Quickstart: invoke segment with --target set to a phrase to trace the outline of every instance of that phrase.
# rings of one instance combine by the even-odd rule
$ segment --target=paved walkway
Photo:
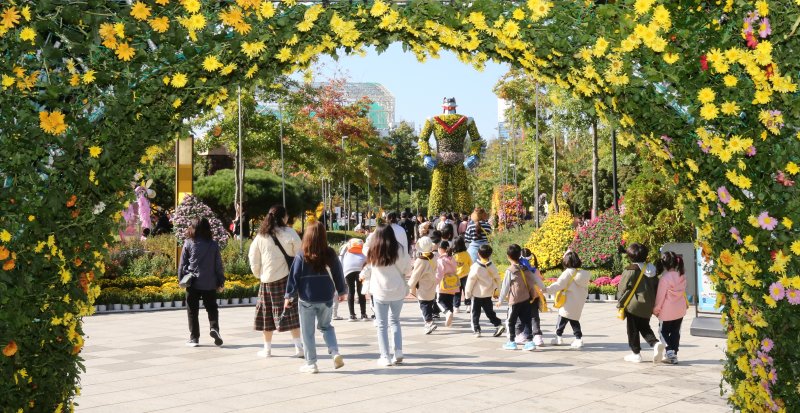
[[[221,308],[221,323],[225,346],[216,349],[208,336],[201,337],[201,348],[184,347],[188,334],[185,310],[99,315],[86,319],[87,344],[83,352],[87,371],[82,377],[82,395],[77,399],[79,412],[265,412],[340,411],[353,412],[530,412],[730,412],[719,392],[723,340],[689,336],[690,317],[684,320],[679,366],[627,363],[621,360],[627,351],[624,323],[616,319],[613,303],[586,303],[582,321],[586,345],[582,351],[546,346],[534,352],[500,350],[504,339],[488,337],[473,338],[466,314],[459,314],[452,328],[441,327],[429,337],[423,334],[417,303],[407,302],[403,311],[405,365],[383,369],[376,366],[377,346],[372,323],[336,321],[335,326],[346,366],[334,371],[329,356],[320,357],[320,374],[312,375],[297,372],[302,361],[288,357],[292,352],[288,333],[276,335],[272,359],[256,359],[255,354],[261,347],[260,333],[251,330],[253,307]],[[547,343],[552,336],[556,316],[553,312],[541,315]],[[326,354],[318,333],[319,354]],[[651,351],[643,351],[646,360],[650,360]]]

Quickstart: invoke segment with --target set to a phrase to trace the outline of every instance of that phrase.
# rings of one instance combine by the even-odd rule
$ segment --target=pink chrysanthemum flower
[[[718,188],[717,193],[720,201],[724,204],[728,204],[731,200],[731,196],[729,192],[725,186],[722,186]]]
[[[758,223],[761,228],[772,231],[778,225],[778,220],[770,216],[767,211],[763,211],[757,218]]]
[[[785,287],[779,282],[775,282],[770,285],[769,290],[771,298],[777,301],[782,300],[785,296]]]
[[[771,26],[768,18],[764,17],[766,18],[762,18],[759,27],[759,35],[761,38],[765,38],[771,35]]]
[[[763,339],[761,343],[761,347],[763,351],[768,353],[769,352],[774,348],[774,341],[767,337]]]
[[[796,289],[791,289],[786,291],[786,298],[789,303],[793,305],[796,305],[800,304],[800,292]]]
[[[736,227],[731,227],[729,231],[734,239],[737,243],[739,245],[743,244],[743,239],[742,239],[738,230]]]
[[[746,156],[751,157],[755,156],[757,152],[755,146],[751,146],[745,151]]]

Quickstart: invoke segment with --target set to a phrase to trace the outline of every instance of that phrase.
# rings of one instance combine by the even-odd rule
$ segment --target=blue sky
[[[383,84],[394,96],[396,101],[395,118],[397,122],[405,120],[413,122],[418,129],[422,127],[426,118],[441,113],[442,97],[456,97],[459,113],[473,117],[483,138],[489,140],[497,135],[497,97],[493,94],[492,89],[497,81],[507,70],[507,66],[489,62],[481,73],[471,66],[460,62],[453,53],[442,51],[440,59],[429,59],[424,63],[419,63],[413,53],[404,53],[400,44],[393,44],[381,55],[371,49],[365,57],[355,56],[341,56],[337,62],[326,56],[320,57],[320,69],[316,75],[318,80],[322,80],[338,72],[344,74],[351,82],[375,82]]]

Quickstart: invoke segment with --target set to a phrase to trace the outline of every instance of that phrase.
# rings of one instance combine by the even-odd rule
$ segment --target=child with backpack
[[[631,263],[624,271],[617,290],[619,317],[626,320],[628,340],[632,353],[624,357],[624,361],[638,363],[642,361],[640,353],[641,349],[640,336],[653,348],[653,362],[657,363],[662,360],[665,347],[656,337],[649,324],[655,304],[658,285],[657,271],[655,266],[646,262],[649,251],[647,247],[638,243],[634,243],[627,247],[626,254]]]
[[[460,282],[457,273],[457,266],[455,260],[451,254],[450,244],[446,241],[442,241],[439,245],[439,253],[436,276],[437,284],[436,290],[438,294],[438,304],[446,319],[445,325],[449,328],[452,324],[454,315],[454,307],[453,302],[455,294],[460,288]]]
[[[688,307],[688,301],[686,297],[686,287],[687,281],[684,275],[684,263],[682,257],[673,252],[662,253],[661,261],[665,270],[659,281],[653,313],[660,319],[660,331],[661,341],[666,344],[666,355],[661,362],[669,364],[678,364],[677,356],[680,338],[680,328]]]
[[[436,289],[437,281],[436,277],[437,269],[437,260],[433,253],[433,243],[429,237],[425,236],[420,238],[416,244],[416,248],[419,255],[413,264],[411,276],[408,283],[411,294],[416,294],[425,324],[425,334],[430,334],[438,327],[433,321],[433,311],[436,304]]]
[[[521,257],[521,246],[512,243],[507,250],[507,256],[511,264],[505,273],[497,305],[499,307],[506,299],[509,304],[507,323],[509,341],[502,348],[506,350],[517,350],[517,345],[515,341],[517,320],[521,320],[523,331],[526,341],[523,350],[531,351],[536,350],[531,329],[532,311],[532,302],[536,295],[535,287],[544,288],[542,280],[535,276],[528,270],[520,265],[519,261]]]
[[[359,275],[366,261],[366,257],[363,253],[363,240],[356,238],[352,238],[342,246],[339,252],[339,258],[342,266],[349,293],[347,299],[347,303],[349,311],[349,321],[354,322],[358,320],[355,311],[355,299],[357,295],[360,309],[361,321],[368,321],[369,319],[366,313],[366,300],[365,296],[362,292],[363,287],[362,283],[359,279]],[[333,314],[336,315],[335,309]],[[337,307],[335,303],[334,307]]]
[[[481,337],[481,330],[479,322],[482,310],[495,328],[494,337],[501,336],[506,329],[492,307],[492,297],[494,293],[500,286],[500,280],[497,267],[491,262],[492,248],[487,244],[479,246],[478,255],[478,261],[472,264],[466,282],[464,293],[467,300],[471,300],[472,306],[471,310],[473,331],[476,338]]]
[[[573,251],[567,251],[562,260],[562,264],[565,269],[556,281],[545,289],[547,293],[556,294],[554,305],[559,311],[556,326],[556,336],[552,341],[552,345],[563,345],[562,336],[568,322],[571,326],[575,339],[571,344],[572,348],[579,349],[583,346],[581,325],[579,320],[588,294],[588,287],[591,277],[590,272],[580,269],[582,263],[578,255]]]
[[[467,277],[470,272],[472,264],[472,261],[467,250],[466,244],[463,236],[458,236],[453,243],[453,258],[455,259],[457,267],[457,272],[460,282],[460,290],[455,294],[454,301],[455,313],[460,312],[461,300],[467,281]],[[470,303],[468,298],[465,298],[464,303],[467,307],[467,311],[469,311]]]
[[[541,346],[544,344],[543,335],[541,328],[540,315],[540,311],[547,311],[547,305],[541,290],[537,288],[536,295],[532,304],[532,315],[531,326],[533,337],[533,341],[536,346]],[[521,257],[519,261],[520,265],[534,274],[534,276],[543,281],[543,277],[538,269],[539,264],[535,255],[527,248],[523,248]],[[518,334],[516,340],[518,342],[524,342],[524,338],[520,333],[522,330],[522,324],[518,321],[517,326]]]

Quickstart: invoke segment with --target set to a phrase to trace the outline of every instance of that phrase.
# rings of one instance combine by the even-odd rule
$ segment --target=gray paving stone
[[[209,336],[201,336],[201,348],[185,348],[186,311],[170,311],[127,313],[90,317],[85,320],[87,372],[82,376],[82,395],[77,399],[79,412],[262,412],[266,411],[313,412],[388,412],[409,411],[507,412],[534,411],[559,412],[677,412],[696,411],[719,412],[730,411],[719,392],[723,340],[689,336],[687,327],[681,343],[681,364],[675,366],[625,363],[622,359],[628,351],[624,324],[615,318],[614,304],[587,303],[582,321],[585,346],[581,351],[564,346],[543,346],[533,352],[500,350],[506,338],[493,338],[487,324],[482,338],[472,337],[467,314],[458,314],[452,328],[441,327],[431,335],[424,335],[416,303],[405,304],[402,319],[405,365],[379,369],[375,362],[378,352],[373,323],[334,321],[345,366],[335,371],[320,336],[317,341],[320,374],[310,375],[298,373],[304,361],[289,357],[294,351],[287,333],[275,334],[272,358],[259,359],[254,355],[261,347],[261,333],[252,330],[252,307],[222,308],[220,317],[225,344],[221,349],[211,345]],[[541,314],[547,342],[551,339],[556,313]],[[573,341],[568,329],[564,341]],[[207,328],[201,314],[201,328]],[[691,325],[691,315],[683,324]]]

